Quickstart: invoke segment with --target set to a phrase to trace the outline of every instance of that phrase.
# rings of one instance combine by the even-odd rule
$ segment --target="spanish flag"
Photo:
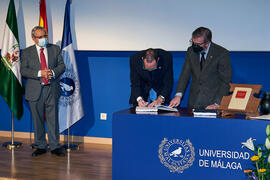
[[[40,0],[40,15],[39,22],[39,26],[44,27],[47,31],[48,32],[47,20],[46,11],[46,4],[45,0]]]

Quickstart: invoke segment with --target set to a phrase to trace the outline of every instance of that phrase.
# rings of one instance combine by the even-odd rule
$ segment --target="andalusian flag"
[[[23,100],[22,96],[23,92],[22,81],[20,71],[20,51],[19,44],[18,31],[16,15],[14,0],[10,0],[4,31],[4,35],[2,45],[1,51],[0,72],[0,93],[3,97],[18,120],[22,117],[23,111]]]
[[[48,34],[47,18],[46,11],[46,5],[45,0],[40,0],[40,11],[39,26],[40,26],[45,28]]]

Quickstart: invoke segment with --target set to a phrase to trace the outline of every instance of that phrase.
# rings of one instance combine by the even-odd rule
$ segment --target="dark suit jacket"
[[[230,62],[229,52],[224,48],[216,44],[211,43],[202,72],[200,70],[200,57],[199,53],[194,53],[191,46],[188,48],[184,64],[178,83],[177,92],[181,92],[184,93],[186,87],[190,79],[192,78],[191,82],[189,98],[188,102],[188,106],[192,108],[204,108],[209,105],[216,103],[219,104],[223,96],[228,94],[229,90],[229,84],[232,79],[232,72]]]
[[[41,71],[41,66],[35,45],[33,45],[23,50],[21,56],[21,75],[28,79],[27,80],[25,95],[26,100],[31,101],[36,101],[40,97],[41,89],[42,78],[38,77],[37,78],[38,72],[40,69]],[[62,58],[60,48],[57,46],[52,44],[48,44],[47,46],[48,58],[48,69],[54,70],[55,78],[50,80],[51,84],[50,85],[54,95],[57,98],[59,98],[61,94],[59,82],[59,77],[65,70],[65,65]]]
[[[130,57],[130,72],[131,90],[131,94],[130,98],[129,103],[135,106],[137,105],[137,99],[140,95],[145,101],[147,101],[149,94],[150,89],[153,88],[157,92],[157,96],[162,95],[165,99],[165,103],[169,103],[173,84],[173,70],[172,57],[170,53],[164,50],[160,49],[156,49],[159,58],[157,69],[151,72],[143,69],[143,62],[142,57],[144,53],[145,55],[145,51],[140,51],[136,53]]]

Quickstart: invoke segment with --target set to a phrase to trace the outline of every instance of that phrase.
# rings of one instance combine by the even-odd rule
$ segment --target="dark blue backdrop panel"
[[[85,115],[82,119],[72,126],[70,130],[71,135],[101,137],[112,137],[111,130],[111,123],[112,113],[120,109],[126,108],[130,106],[128,102],[130,94],[129,65],[129,57],[136,52],[133,51],[75,51],[81,86]],[[269,74],[268,68],[270,67],[270,52],[231,52],[231,60],[233,71],[233,83],[262,84],[264,91],[270,91]],[[15,120],[15,131],[29,132],[33,131],[31,117],[28,104],[25,100],[24,103],[24,115],[20,121]],[[173,58],[174,82],[174,88],[172,93],[172,97],[174,96],[177,83],[183,65],[186,52],[172,52]],[[3,98],[0,98],[1,125],[0,130],[10,130],[11,124],[11,114]],[[182,108],[187,106],[188,94],[189,90],[187,89],[181,104]],[[100,119],[100,113],[107,113],[108,117],[106,121]]]
[[[98,136],[106,135],[106,137],[111,137],[111,112],[117,111],[117,110],[125,108],[129,106],[128,101],[130,89],[129,76],[129,62],[126,57],[88,57],[89,64],[89,68],[90,72],[92,91],[94,108],[94,119],[96,120],[95,127],[91,130],[93,134],[100,135]],[[100,113],[108,113],[107,120],[108,121],[100,120]],[[102,132],[101,129],[104,129],[105,132]]]
[[[230,54],[233,73],[233,83],[246,84],[259,84],[263,85],[262,91],[270,91],[270,80],[269,78],[270,74],[268,68],[269,70],[270,64],[270,53],[268,52],[231,52]]]
[[[182,117],[165,115],[138,115],[122,112],[113,114],[113,180],[146,180],[150,179],[161,180],[165,179],[170,180],[175,180],[179,179],[190,180],[204,179],[215,180],[246,180],[243,170],[252,167],[250,157],[254,155],[250,150],[241,148],[241,143],[246,141],[249,137],[256,138],[256,143],[264,143],[266,137],[265,129],[269,122],[265,121],[238,119],[204,118]],[[162,164],[159,157],[160,150],[164,151],[165,146],[161,147],[160,146],[164,138],[171,140],[176,139],[186,141],[188,138],[194,147],[195,159],[192,165],[181,173],[173,172]],[[234,153],[234,158],[227,156],[222,156],[206,155],[203,150],[215,152],[219,152],[223,151],[227,152]],[[167,154],[170,154],[180,146],[172,143]],[[245,154],[244,158],[239,158],[241,153]],[[206,165],[202,165],[202,161],[209,163]],[[182,149],[182,154],[188,153]],[[174,158],[171,154],[169,158]]]

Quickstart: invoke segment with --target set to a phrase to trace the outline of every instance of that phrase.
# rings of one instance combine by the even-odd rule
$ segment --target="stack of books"
[[[193,116],[196,117],[216,117],[218,115],[218,111],[214,109],[213,110],[211,109],[212,110],[202,109],[193,109]]]

